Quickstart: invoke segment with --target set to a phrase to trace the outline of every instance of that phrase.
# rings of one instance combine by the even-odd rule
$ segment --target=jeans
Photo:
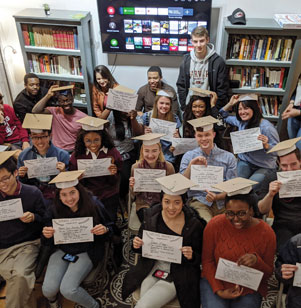
[[[301,121],[294,117],[293,118],[289,118],[287,122],[287,128],[288,134],[290,139],[294,138],[301,137]],[[300,150],[301,148],[301,141],[300,141],[296,143],[296,145]]]
[[[262,299],[261,295],[257,292],[239,297],[235,299],[223,299],[213,292],[211,287],[206,278],[201,278],[201,287],[200,285],[201,293],[201,298],[202,308],[260,308]]]
[[[253,186],[254,191],[256,191],[260,189],[261,184],[269,173],[274,171],[276,170],[272,169],[262,168],[245,161],[239,160],[237,164],[237,173],[238,177],[240,177],[252,180],[257,182],[259,183]]]
[[[63,260],[62,257],[66,254],[61,250],[59,249],[51,255],[48,265],[42,289],[43,294],[48,300],[53,301],[55,300],[59,291],[66,298],[86,308],[99,308],[98,304],[80,285],[92,269],[93,265],[87,253],[78,254],[78,260],[74,263]]]

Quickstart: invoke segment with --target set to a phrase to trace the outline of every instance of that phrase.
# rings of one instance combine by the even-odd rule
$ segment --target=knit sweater
[[[214,293],[220,290],[224,290],[233,287],[234,284],[215,279],[215,275],[219,258],[223,258],[235,262],[243,255],[248,253],[257,255],[257,261],[253,268],[263,272],[264,276],[259,286],[258,292],[264,297],[267,293],[267,280],[271,275],[273,271],[274,258],[276,245],[276,237],[271,227],[261,220],[258,224],[245,229],[236,229],[226,217],[223,213],[211,219],[204,231],[202,263],[202,276],[207,279]],[[244,287],[243,295],[256,292],[254,290]]]

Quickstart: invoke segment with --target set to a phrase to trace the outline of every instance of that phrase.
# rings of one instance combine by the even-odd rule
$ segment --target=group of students
[[[192,34],[193,51],[183,59],[177,84],[180,103],[180,109],[174,92],[162,79],[161,68],[151,67],[148,72],[148,84],[139,89],[137,109],[127,113],[106,108],[108,92],[119,85],[105,66],[95,67],[92,100],[95,117],[90,117],[73,107],[73,96],[70,90],[56,90],[54,85],[37,100],[39,89],[38,78],[32,74],[26,75],[23,97],[35,99],[32,105],[19,98],[14,105],[18,129],[27,135],[15,146],[23,152],[10,151],[0,152],[0,201],[21,200],[24,214],[19,218],[1,221],[0,248],[0,274],[7,282],[6,303],[8,307],[35,307],[32,292],[35,280],[34,272],[40,244],[53,247],[42,288],[50,307],[60,307],[58,293],[84,307],[101,307],[100,299],[91,297],[80,285],[89,272],[103,257],[104,243],[116,233],[114,226],[120,201],[125,200],[128,193],[135,198],[136,212],[141,222],[139,233],[133,240],[133,250],[139,253],[143,244],[143,229],[183,237],[182,260],[180,264],[140,257],[138,262],[125,276],[122,292],[124,299],[141,285],[140,298],[135,307],[162,307],[177,296],[181,307],[228,307],[260,307],[262,299],[267,293],[267,281],[273,272],[276,243],[279,256],[276,264],[282,279],[290,283],[295,271],[298,258],[288,258],[288,249],[298,250],[300,228],[301,198],[279,198],[281,183],[276,177],[277,161],[282,171],[301,170],[300,152],[296,148],[297,138],[281,142],[274,126],[262,117],[256,94],[235,95],[227,102],[227,81],[224,61],[215,52],[204,29],[198,27]],[[92,217],[94,242],[54,245],[52,219]],[[220,257],[264,272],[258,291],[216,279],[215,274]],[[238,159],[226,149],[222,133],[225,122],[241,130],[259,127],[261,134],[257,137],[264,147],[260,150],[238,154]],[[199,146],[181,156],[176,156],[171,142],[164,140],[163,135],[152,132],[150,124],[152,118],[177,123],[173,138],[194,138]],[[219,187],[219,192],[190,189],[196,184],[190,181],[192,165],[223,167],[223,182]],[[136,169],[165,170],[165,176],[156,179],[163,192],[134,192]],[[58,175],[29,177],[25,161],[56,157]],[[105,158],[111,159],[107,175],[90,177],[80,168],[82,160],[95,160]],[[272,208],[275,216],[273,230],[261,219],[261,215],[269,213]],[[8,136],[6,112],[1,98],[0,125]],[[293,286],[288,307],[299,307],[301,301],[296,300],[300,293]],[[160,279],[153,276],[157,269],[167,273],[168,279]],[[12,146],[20,141],[6,139]],[[12,157],[18,154],[17,165]],[[76,257],[75,263],[70,261],[70,257]],[[236,114],[230,115],[232,109]]]

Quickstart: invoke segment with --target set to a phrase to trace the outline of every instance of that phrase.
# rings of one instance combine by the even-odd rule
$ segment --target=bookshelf
[[[71,83],[75,83],[75,95],[74,106],[86,110],[89,115],[92,115],[92,108],[89,88],[93,80],[93,62],[90,30],[91,18],[90,12],[65,10],[51,10],[49,16],[46,16],[43,9],[26,9],[14,15],[15,20],[23,57],[26,73],[33,72],[41,79]]]
[[[255,89],[251,89],[250,78],[246,84],[244,80],[240,80],[240,87],[231,89],[232,93],[257,93],[264,97],[268,97],[269,105],[271,101],[281,103],[277,107],[278,115],[272,115],[262,114],[267,119],[277,123],[278,132],[281,128],[282,121],[280,116],[285,109],[296,86],[298,77],[301,72],[301,55],[300,51],[301,45],[301,29],[284,29],[279,26],[277,22],[272,19],[252,18],[247,19],[247,25],[232,25],[225,17],[223,28],[224,28],[222,42],[221,54],[225,60],[230,73],[238,69],[247,70],[248,66],[252,70],[263,68],[265,70],[281,70],[285,72],[279,85],[280,80],[275,79],[272,83],[268,81],[270,74],[264,74],[263,80],[263,84],[258,83]],[[243,48],[241,48],[243,44],[241,39],[245,39]],[[258,46],[262,47],[258,54]],[[240,75],[234,80],[238,80]],[[260,46],[260,39],[262,41]]]

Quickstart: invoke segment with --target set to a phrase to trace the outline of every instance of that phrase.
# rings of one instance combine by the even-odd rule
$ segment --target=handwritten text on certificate
[[[193,187],[189,189],[194,190],[201,190],[218,191],[217,189],[212,187],[212,185],[215,185],[219,183],[223,182],[223,178],[224,168],[222,167],[215,166],[211,166],[191,165],[191,180],[199,185]]]
[[[137,102],[138,95],[136,94],[118,91],[113,89],[109,89],[109,91],[107,103],[106,108],[108,108],[125,112],[128,112],[135,109]]]
[[[301,197],[301,170],[293,170],[295,171],[291,171],[277,172],[277,178],[282,184],[279,192],[279,196],[280,198],[284,198]]]
[[[143,230],[143,235],[142,256],[153,259],[159,260],[176,263],[180,264],[182,259],[182,252],[181,250],[183,241],[183,237],[170,235],[154,232]]]
[[[172,146],[175,147],[173,154],[175,156],[186,153],[186,152],[194,149],[198,147],[198,144],[195,138],[173,138],[172,141]]]
[[[15,219],[19,218],[23,216],[23,210],[21,198],[15,198],[17,199],[13,199],[2,201],[0,203],[0,221],[6,221]],[[5,230],[0,231],[3,232],[5,232]]]
[[[221,258],[219,260],[215,276],[216,280],[217,279],[235,284],[252,289],[253,290],[257,291],[258,288],[263,276],[263,272],[246,266],[241,265],[239,266],[234,262]]]
[[[29,179],[33,178],[50,176],[52,175],[56,175],[60,172],[59,171],[56,167],[57,162],[57,157],[50,157],[46,158],[41,158],[29,160],[24,160],[24,165],[28,168],[27,175]]]
[[[86,242],[90,242],[94,241],[93,233],[92,235],[91,230],[93,227],[93,217],[82,217],[78,218],[74,218],[54,219],[52,221],[53,227],[55,231],[54,234],[54,245],[63,244],[73,243]]]
[[[263,149],[263,142],[257,139],[260,134],[261,134],[260,129],[259,127],[255,127],[257,128],[246,129],[230,133],[233,148],[234,154],[237,154],[259,150]]]
[[[101,176],[111,175],[111,174],[108,168],[111,164],[111,158],[104,158],[102,159],[81,159],[77,160],[78,168],[80,170],[85,170],[83,177],[84,178],[94,177]]]
[[[151,118],[150,124],[149,126],[152,130],[153,133],[161,133],[166,135],[162,137],[161,138],[161,139],[167,141],[172,142],[174,132],[175,132],[177,124],[174,122],[162,120],[154,118]]]
[[[161,186],[155,179],[166,176],[166,170],[156,169],[151,169],[135,168],[134,171],[135,184],[134,185],[134,192],[161,192]]]

